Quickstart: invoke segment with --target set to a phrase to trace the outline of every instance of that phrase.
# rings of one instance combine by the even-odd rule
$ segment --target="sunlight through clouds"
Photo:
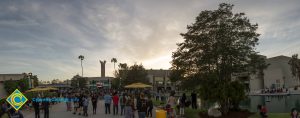
[[[41,80],[50,80],[54,78],[63,79],[69,79],[76,74],[81,72],[79,55],[85,55],[83,62],[85,76],[100,76],[100,68],[99,59],[108,61],[106,75],[113,76],[113,64],[109,62],[112,57],[117,58],[118,62],[131,64],[136,63],[142,63],[146,68],[161,69],[169,69],[172,52],[177,48],[176,43],[182,42],[183,38],[178,34],[186,32],[186,26],[194,22],[195,18],[201,11],[217,9],[219,3],[224,2],[235,3],[234,12],[245,12],[251,23],[258,23],[259,27],[258,31],[261,35],[259,45],[256,50],[269,57],[280,55],[284,55],[289,56],[295,53],[299,53],[300,37],[300,20],[299,7],[300,1],[261,0],[250,1],[246,0],[232,1],[223,0],[219,1],[189,0],[191,1],[173,0],[167,0],[163,1],[153,0],[126,0],[122,1],[88,0],[69,1],[53,0],[46,1],[40,0],[20,1],[2,0],[0,3],[0,52],[1,56],[0,61],[0,73],[16,73],[31,72],[37,74]]]

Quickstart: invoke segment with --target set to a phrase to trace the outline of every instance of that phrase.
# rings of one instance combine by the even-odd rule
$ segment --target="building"
[[[28,76],[29,76],[33,75],[30,73],[26,74],[28,73],[24,73],[20,74],[0,74],[0,97],[4,97],[8,95],[7,94],[4,88],[4,82],[9,80],[16,81],[17,81],[24,78]],[[29,85],[31,89],[33,86],[33,80],[31,79],[29,80],[28,80],[30,84]]]
[[[86,85],[89,89],[97,89],[95,88],[110,89],[111,87],[111,82],[113,79],[113,77],[106,77],[105,74],[105,67],[106,61],[104,60],[105,61],[100,61],[101,67],[101,76],[99,77],[82,77],[85,78],[87,80]],[[76,78],[81,78],[81,76],[77,75],[75,76],[70,80],[78,79]]]
[[[270,58],[265,58],[266,63],[270,65],[264,70],[263,71],[263,75],[256,74],[240,73],[239,75],[235,76],[240,80],[246,85],[246,89],[250,90],[251,91],[257,91],[266,88],[292,88],[298,85],[299,85],[299,81],[297,78],[293,76],[291,71],[290,66],[288,63],[291,58],[292,57],[282,56],[278,56]]]
[[[111,88],[111,82],[113,78],[114,77],[86,77],[87,81],[87,87],[91,89],[94,89],[98,87],[99,88],[107,89]]]
[[[288,63],[291,58],[292,57],[282,56],[276,56],[278,57],[273,57],[266,60],[267,63],[270,64],[266,70],[264,70],[264,87],[267,88],[277,88],[284,87],[291,88],[296,86],[299,85],[299,80],[295,77],[292,74],[290,66]]]
[[[151,70],[146,70],[148,74],[147,77],[149,78],[149,82],[152,84],[153,88],[153,90],[159,92],[157,91],[164,90],[175,90],[175,86],[170,80],[169,76],[171,71],[169,70],[163,70],[161,69],[157,70],[149,69]]]
[[[23,74],[0,74],[0,83],[4,83],[2,82],[10,80],[16,81],[21,79],[29,75],[25,73],[21,73]]]

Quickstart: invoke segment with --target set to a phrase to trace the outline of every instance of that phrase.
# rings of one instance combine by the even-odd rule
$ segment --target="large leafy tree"
[[[9,80],[8,81],[4,81],[4,88],[8,94],[12,93],[17,87],[18,89],[18,82],[17,81]]]
[[[190,87],[199,88],[200,97],[204,100],[210,100],[219,103],[223,112],[227,113],[230,107],[233,103],[238,102],[243,98],[244,91],[235,91],[234,87],[240,89],[242,85],[239,81],[232,83],[232,76],[234,73],[249,72],[252,67],[251,63],[258,62],[252,59],[261,59],[259,58],[252,58],[258,55],[255,51],[255,47],[258,43],[258,33],[256,33],[258,26],[257,24],[251,24],[243,12],[234,14],[232,11],[234,5],[222,3],[217,10],[206,10],[201,12],[196,18],[195,23],[187,26],[187,32],[181,34],[185,40],[181,43],[177,44],[179,46],[172,56],[172,66],[171,68],[175,74],[183,83],[186,82],[190,83]],[[233,93],[241,93],[242,96],[238,97],[234,97]]]
[[[82,88],[86,88],[87,80],[87,78],[82,77],[78,75],[75,75],[71,80],[71,86],[74,88],[78,88],[76,87]]]
[[[290,65],[291,71],[293,76],[299,79],[300,79],[300,60],[298,58],[298,54],[294,54],[293,56],[292,54],[292,58],[289,60],[288,64]]]
[[[32,76],[33,82],[33,86],[36,87],[40,84],[39,83],[38,80],[39,82],[37,75],[33,75],[35,76]]]
[[[123,86],[125,84],[121,82],[124,80],[125,77],[126,79],[129,68],[127,65],[127,63],[119,63],[118,68],[119,66],[119,70],[114,72],[115,77],[112,81],[112,87],[114,88],[118,88]]]
[[[149,83],[149,79],[147,77],[147,72],[143,66],[144,65],[139,65],[135,64],[129,67],[128,67],[126,63],[122,64],[121,62],[119,66],[119,71],[115,74],[116,78],[121,78],[121,80],[122,86],[127,85],[133,83],[139,82],[144,83]]]

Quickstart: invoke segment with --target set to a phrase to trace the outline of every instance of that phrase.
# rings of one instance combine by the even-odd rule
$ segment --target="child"
[[[298,112],[294,107],[291,111],[291,118],[299,118]]]

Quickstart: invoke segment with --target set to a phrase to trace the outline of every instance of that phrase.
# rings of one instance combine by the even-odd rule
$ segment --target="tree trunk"
[[[228,97],[227,99],[223,99],[225,100],[220,103],[221,109],[220,107],[222,114],[227,114],[229,111],[229,102]]]
[[[82,61],[81,59],[81,63],[82,73],[82,78],[83,76],[83,70]]]

